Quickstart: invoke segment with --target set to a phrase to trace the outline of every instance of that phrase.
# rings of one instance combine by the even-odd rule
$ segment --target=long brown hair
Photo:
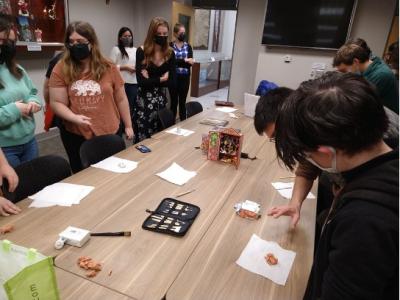
[[[63,67],[63,74],[64,74],[66,83],[68,84],[76,80],[80,77],[82,70],[82,65],[78,62],[72,59],[70,53],[68,45],[69,45],[69,38],[72,33],[75,32],[84,37],[88,40],[91,46],[91,53],[90,68],[91,80],[99,81],[106,70],[111,67],[112,63],[101,54],[99,43],[97,36],[94,29],[89,23],[80,21],[76,21],[69,24],[67,28],[64,41],[65,49],[62,60],[64,64]]]
[[[167,21],[163,18],[161,17],[156,17],[151,20],[146,38],[144,44],[144,57],[145,55],[144,63],[147,67],[148,66],[155,53],[155,44],[154,39],[157,34],[157,30],[159,26],[163,26],[167,28],[169,32],[169,25]],[[172,54],[172,50],[169,46],[169,41],[168,41],[161,50],[165,61],[169,60]]]
[[[23,74],[22,69],[17,65],[16,60],[14,57],[11,61],[6,61],[5,63],[9,71],[14,77],[18,79],[18,80],[22,78]],[[11,22],[10,18],[5,15],[0,14],[0,32],[6,31],[6,36],[9,37],[11,30],[13,30],[12,22]],[[0,89],[4,88],[3,84],[0,81]],[[15,31],[15,37],[17,38]]]

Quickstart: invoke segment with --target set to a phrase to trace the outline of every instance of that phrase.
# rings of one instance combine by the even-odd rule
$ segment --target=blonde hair
[[[149,26],[148,32],[144,43],[144,64],[148,67],[149,63],[154,55],[155,51],[155,44],[154,39],[157,34],[157,30],[159,26],[163,26],[167,28],[169,32],[169,25],[167,21],[163,18],[159,17],[154,17],[156,18],[153,18]],[[172,54],[172,50],[169,46],[169,39],[165,46],[163,46],[161,50],[165,61],[169,60]]]
[[[80,21],[76,21],[69,24],[66,31],[64,42],[65,47],[64,52],[62,59],[63,63],[63,72],[65,79],[66,83],[68,84],[79,79],[82,71],[82,67],[80,63],[72,59],[68,45],[69,45],[69,38],[72,33],[75,32],[84,37],[88,40],[91,46],[91,53],[90,68],[91,80],[99,81],[106,70],[111,67],[112,63],[101,54],[99,43],[97,36],[94,29],[89,23]]]

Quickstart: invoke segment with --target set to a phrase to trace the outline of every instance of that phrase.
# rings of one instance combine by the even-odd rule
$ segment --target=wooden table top
[[[246,171],[244,177],[235,188],[210,227],[167,293],[166,300],[203,299],[302,299],[306,286],[313,258],[314,234],[316,199],[306,199],[303,205],[301,218],[295,230],[290,229],[290,218],[286,217],[275,219],[265,214],[267,208],[274,206],[287,204],[288,200],[283,198],[272,186],[271,182],[284,181],[278,177],[287,176],[287,171],[279,167],[275,158],[270,154],[274,152],[274,145],[268,144],[256,155],[260,159],[257,164],[252,164]],[[278,285],[263,277],[245,270],[235,263],[253,234],[257,234],[262,239],[276,242],[282,247],[296,252],[296,257],[285,286]],[[234,212],[234,204],[246,200],[252,200],[261,204],[263,215],[259,220],[249,220],[238,217]]]
[[[222,248],[229,239],[230,232],[241,223],[246,222],[235,234],[239,240],[232,240],[231,253],[222,259],[236,260],[249,238],[249,232],[259,233],[262,238],[279,241],[283,247],[297,251],[296,263],[301,256],[305,267],[293,267],[286,286],[299,286],[298,290],[304,290],[312,258],[314,230],[311,225],[314,221],[315,202],[308,201],[303,210],[302,219],[296,234],[289,235],[286,231],[288,219],[271,220],[265,216],[252,224],[235,216],[232,204],[247,199],[259,201],[265,210],[272,201],[286,202],[275,195],[270,184],[277,174],[289,174],[277,166],[273,145],[264,137],[258,136],[253,127],[253,120],[238,113],[240,119],[231,119],[228,115],[212,108],[179,124],[182,128],[194,130],[194,134],[184,137],[161,132],[142,142],[153,151],[144,155],[131,146],[115,156],[138,161],[139,165],[135,170],[127,174],[118,174],[91,167],[66,179],[65,182],[95,186],[94,190],[78,205],[70,207],[28,208],[18,215],[0,219],[0,226],[9,223],[15,225],[16,230],[4,237],[21,246],[37,248],[43,254],[57,256],[55,262],[56,266],[71,273],[71,284],[82,277],[81,290],[96,290],[93,294],[105,299],[115,299],[104,296],[96,288],[101,285],[107,292],[114,291],[135,299],[161,299],[168,293],[168,299],[195,299],[192,293],[179,289],[176,283],[191,278],[197,279],[198,270],[189,270],[188,264],[198,267],[199,256],[218,261],[216,253],[207,252],[213,243],[220,243]],[[198,123],[204,117],[215,117],[229,120],[229,127],[240,128],[245,137],[242,151],[261,158],[257,160],[242,160],[238,170],[233,166],[207,160],[200,150],[193,148],[200,145],[202,134],[207,133],[212,127]],[[141,226],[147,216],[146,209],[155,209],[163,198],[173,196],[193,188],[197,191],[179,198],[183,201],[195,204],[201,208],[201,212],[186,235],[180,238],[143,230]],[[61,250],[55,250],[53,245],[59,233],[69,225],[87,229],[93,232],[108,231],[132,231],[132,237],[92,237],[88,243],[81,248],[66,246]],[[177,186],[154,175],[166,169],[173,161],[188,170],[196,171],[197,175],[183,186]],[[77,266],[75,261],[83,254],[103,263],[103,271],[89,281]],[[217,285],[221,284],[216,279],[223,274],[216,272],[211,265],[203,265],[201,271],[210,273]],[[202,293],[205,285],[198,281],[189,287]],[[292,284],[292,273],[296,273],[298,278],[304,277],[302,281]],[[65,283],[59,287],[62,295],[70,295],[65,290],[69,286]],[[236,278],[254,278],[254,274],[248,272]],[[23,200],[19,205],[26,208],[32,200]],[[255,282],[267,282],[262,285],[268,287],[268,280],[255,278]],[[212,299],[213,290],[209,286],[211,294],[204,299]],[[298,248],[300,244],[304,249],[304,255]],[[230,268],[241,269],[233,263]],[[260,178],[264,185],[256,185]],[[283,238],[292,242],[282,243]],[[214,239],[216,234],[222,239]],[[243,230],[245,235],[238,235]]]

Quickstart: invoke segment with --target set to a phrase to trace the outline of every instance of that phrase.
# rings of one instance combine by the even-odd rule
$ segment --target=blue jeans
[[[32,140],[24,144],[15,146],[3,147],[2,146],[2,150],[9,164],[14,168],[21,164],[22,163],[26,162],[38,157],[38,146],[35,138],[32,139]]]

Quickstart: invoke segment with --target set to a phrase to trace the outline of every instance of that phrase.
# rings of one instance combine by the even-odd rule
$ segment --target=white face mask
[[[337,164],[336,159],[336,150],[332,147],[326,147],[329,148],[333,155],[331,166],[331,167],[326,168],[321,166],[310,157],[306,157],[307,160],[315,166],[322,170],[323,171],[325,171],[329,173],[340,173],[338,172],[336,164]]]

